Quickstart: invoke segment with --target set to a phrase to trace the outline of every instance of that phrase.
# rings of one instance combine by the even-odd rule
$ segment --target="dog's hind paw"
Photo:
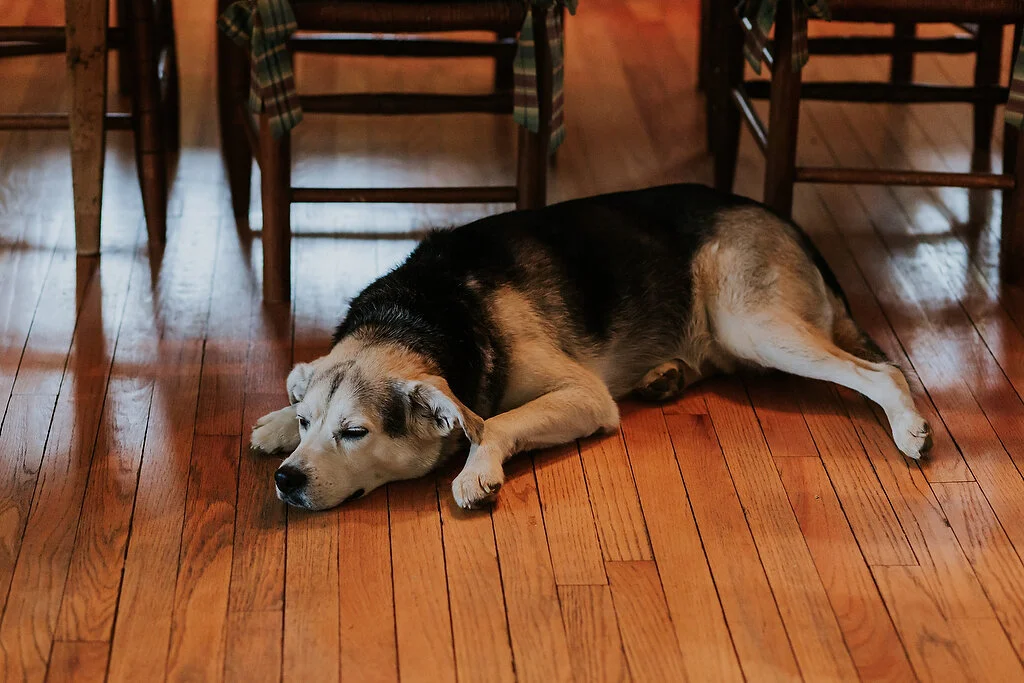
[[[452,492],[456,503],[463,509],[473,509],[493,501],[504,482],[504,474],[501,465],[486,461],[482,462],[468,462],[466,466],[452,483]]]
[[[894,440],[898,448],[905,456],[917,460],[932,447],[933,440],[930,426],[924,418],[916,414],[912,414],[903,419],[898,421],[892,425]]]
[[[684,367],[682,361],[674,360],[662,364],[652,369],[646,373],[635,390],[636,395],[644,401],[663,402],[676,398],[683,390],[685,385]]]

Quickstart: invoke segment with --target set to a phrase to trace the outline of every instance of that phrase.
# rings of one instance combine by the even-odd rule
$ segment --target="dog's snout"
[[[297,468],[286,465],[279,468],[275,474],[275,480],[277,488],[284,494],[290,494],[295,492],[302,488],[307,482],[307,476]]]

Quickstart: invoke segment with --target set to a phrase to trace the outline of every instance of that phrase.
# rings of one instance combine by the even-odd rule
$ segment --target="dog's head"
[[[275,475],[278,498],[290,504],[314,510],[329,508],[349,499],[357,498],[386,482],[422,476],[434,468],[463,433],[473,443],[480,443],[484,422],[456,398],[443,378],[430,373],[415,356],[396,348],[368,347],[352,353],[335,352],[316,361],[297,365],[288,376],[288,392],[297,414],[300,446],[282,463]]]

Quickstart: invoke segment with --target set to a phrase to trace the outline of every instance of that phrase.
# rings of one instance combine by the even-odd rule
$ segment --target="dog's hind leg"
[[[744,315],[723,314],[717,321],[718,343],[738,358],[763,366],[818,380],[830,381],[857,391],[881,406],[887,416],[896,445],[906,456],[917,459],[932,445],[930,426],[917,411],[907,382],[901,371],[891,364],[866,360],[841,349],[822,331],[787,310]]]
[[[300,442],[299,426],[295,406],[289,406],[268,414],[259,419],[254,426],[251,436],[251,448],[260,453],[271,455],[287,455],[292,453],[298,446]]]

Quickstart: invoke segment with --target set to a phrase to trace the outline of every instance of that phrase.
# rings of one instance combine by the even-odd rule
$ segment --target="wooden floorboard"
[[[467,513],[454,504],[450,489],[458,462],[425,479],[392,484],[338,509],[313,513],[288,508],[273,495],[277,458],[249,452],[249,432],[258,417],[287,404],[284,381],[293,363],[322,355],[352,296],[407,256],[424,230],[465,223],[507,206],[293,206],[293,302],[263,304],[258,172],[249,228],[236,229],[217,147],[215,29],[209,3],[186,0],[175,3],[182,85],[182,152],[174,168],[166,247],[147,245],[130,132],[108,134],[101,259],[75,257],[67,138],[63,131],[0,133],[0,678],[13,681],[517,681],[1024,680],[1024,291],[999,280],[999,194],[952,189],[798,186],[794,212],[835,272],[857,321],[902,368],[935,437],[930,457],[912,464],[895,450],[883,412],[850,390],[773,373],[707,380],[664,407],[623,402],[621,431],[513,459],[495,508]],[[704,144],[704,101],[696,85],[698,2],[587,0],[566,23],[566,140],[550,170],[550,201],[671,182],[709,182],[713,169]],[[372,186],[506,183],[514,174],[514,125],[504,117],[307,117],[294,138],[295,184]],[[803,105],[798,158],[805,164],[965,170],[972,160],[970,106],[851,105],[816,102]],[[418,62],[302,55],[297,80],[322,90],[488,90],[494,73],[488,60]],[[30,113],[68,106],[60,55],[0,61],[4,111]],[[886,78],[887,57],[810,60],[806,79]],[[971,58],[920,54],[914,70],[927,83],[966,83],[974,76]],[[64,19],[60,5],[0,0],[6,25],[57,25]],[[759,199],[764,162],[744,131],[735,189]],[[1000,168],[1001,111],[990,162]],[[839,35],[844,25],[814,24],[815,35]],[[920,26],[922,35],[949,35],[949,26]],[[1004,77],[1012,47],[1004,40]]]

